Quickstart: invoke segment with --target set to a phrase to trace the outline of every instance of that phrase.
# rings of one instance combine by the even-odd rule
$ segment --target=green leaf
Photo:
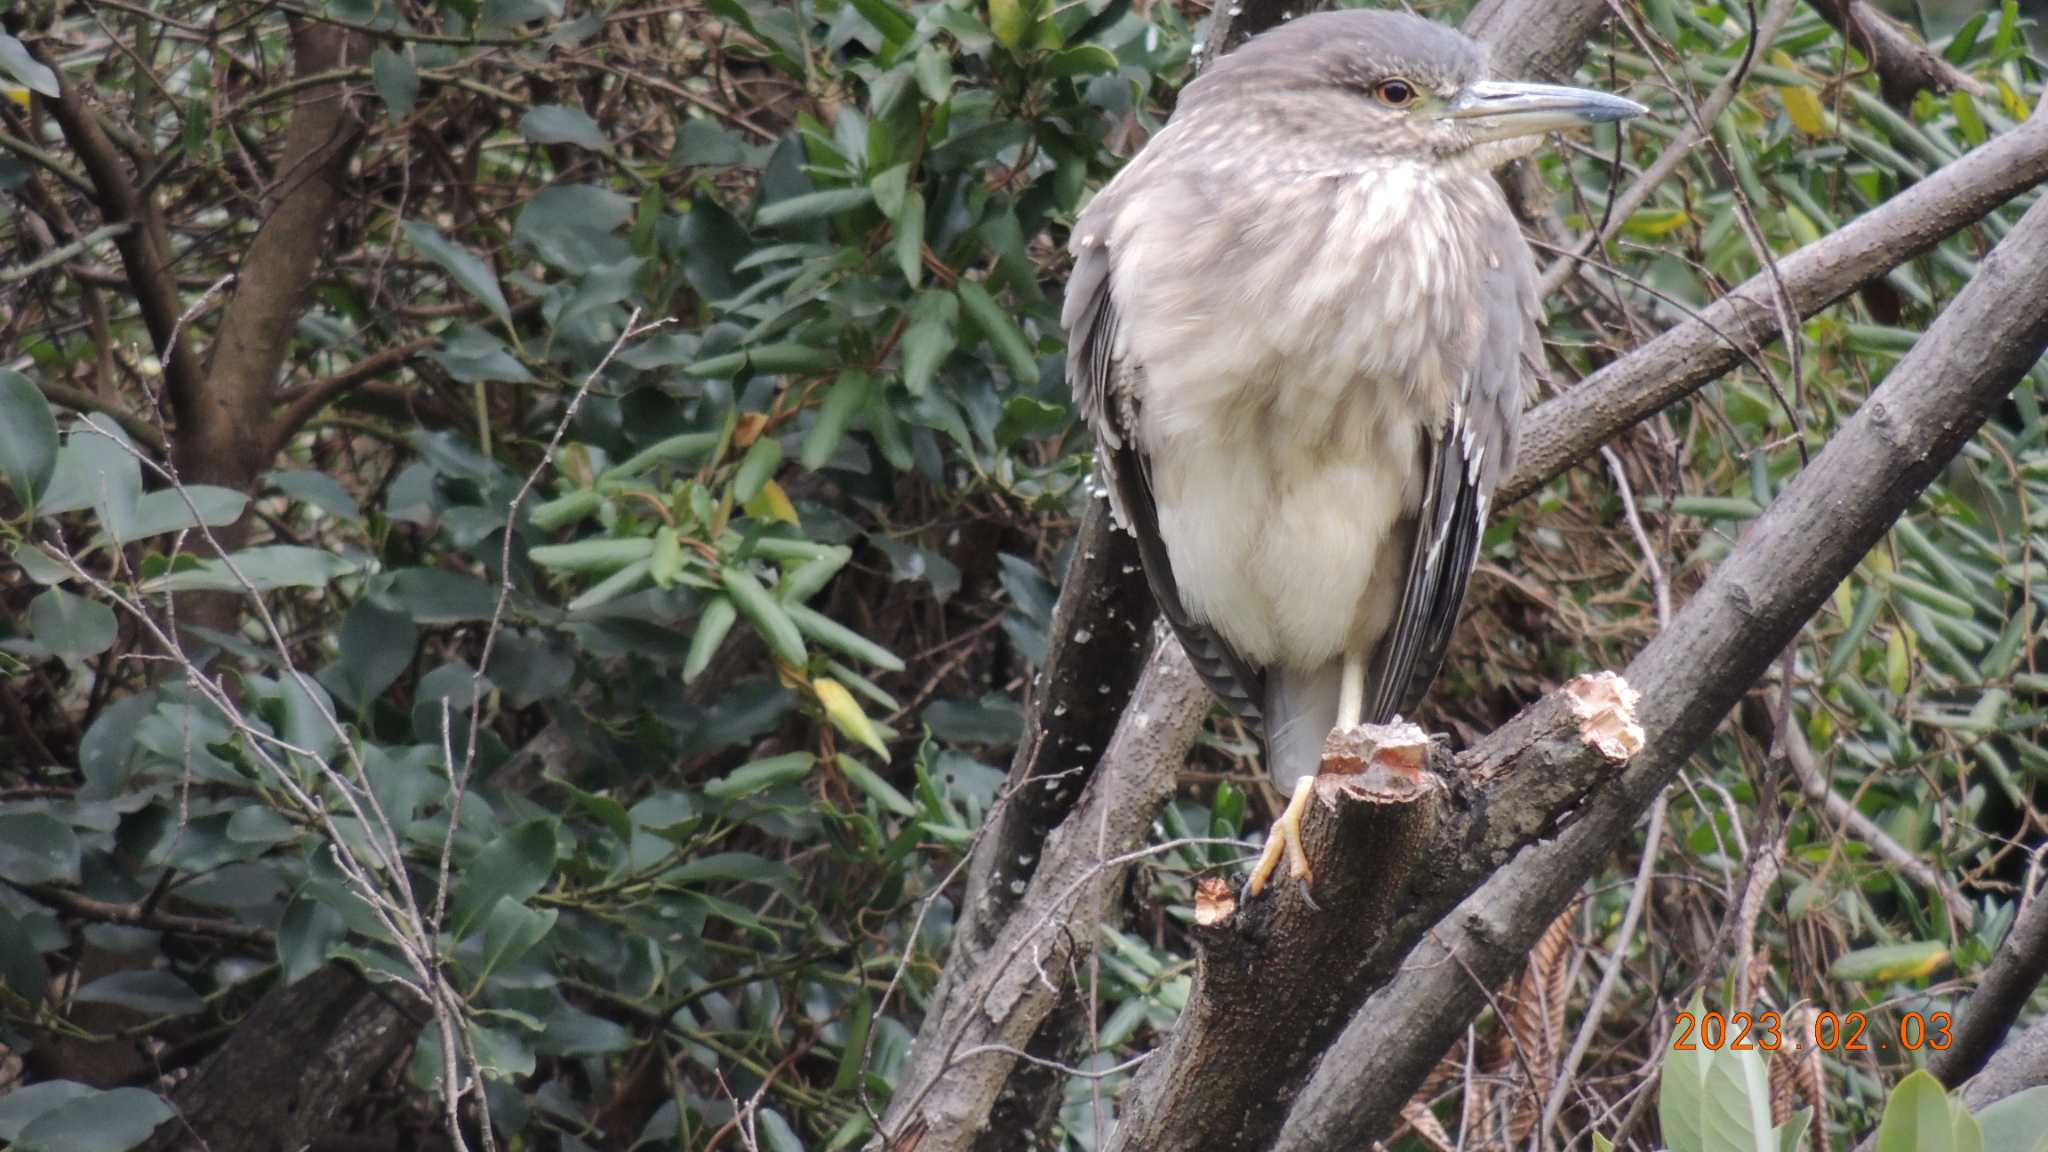
[[[145,1141],[153,1131],[174,1115],[172,1108],[156,1094],[137,1088],[122,1088],[76,1099],[41,1114],[24,1129],[14,1143],[15,1152],[123,1152]]]
[[[536,191],[522,207],[513,230],[514,242],[533,250],[545,263],[578,275],[600,267],[616,265],[634,254],[629,242],[617,232],[634,214],[634,201],[610,189],[584,184],[554,184]]]
[[[238,520],[247,504],[248,497],[239,491],[208,485],[188,485],[181,489],[164,489],[140,495],[126,517],[109,520],[103,527],[118,541],[124,543],[193,528],[198,526],[223,527]]]
[[[33,92],[52,99],[61,98],[61,91],[58,78],[54,71],[33,58],[24,44],[12,35],[0,33],[0,70],[12,76]]]
[[[361,519],[361,511],[354,498],[328,473],[310,470],[281,470],[266,473],[262,480],[266,485],[283,493],[291,499],[311,506],[338,519],[356,521]]]
[[[73,421],[48,484],[36,502],[37,512],[44,515],[91,508],[99,512],[103,527],[131,522],[142,493],[140,466],[129,436],[107,417],[98,414]]]
[[[610,573],[651,556],[654,546],[652,537],[631,537],[627,538],[592,538],[564,544],[540,546],[529,550],[529,557],[535,564],[558,571],[581,574]]]
[[[359,716],[367,712],[371,703],[392,685],[412,662],[419,630],[408,615],[387,609],[366,598],[352,605],[340,625],[339,654],[332,676],[322,676]]]
[[[373,86],[387,107],[387,115],[393,126],[401,123],[415,107],[420,86],[419,78],[412,62],[406,55],[387,47],[381,47],[373,52],[371,61]]]
[[[928,43],[920,47],[913,62],[915,77],[921,94],[934,105],[942,105],[948,102],[952,94],[953,75],[950,55],[938,49],[936,45]]]
[[[71,827],[45,812],[35,811],[0,812],[0,878],[16,884],[75,883],[80,879],[81,852],[79,842]]]
[[[988,23],[997,43],[1014,55],[1021,49],[1036,19],[1036,4],[1031,0],[988,0]]]
[[[557,845],[554,820],[539,817],[513,828],[492,842],[462,868],[462,879],[453,892],[447,928],[456,939],[466,937],[502,897],[522,903],[542,890],[553,871]]]
[[[605,151],[607,143],[601,129],[592,117],[581,109],[552,104],[535,106],[522,115],[519,124],[520,133],[533,142],[544,145],[568,144],[594,151]]]
[[[741,616],[745,617],[778,658],[800,669],[807,663],[808,654],[801,635],[781,605],[773,599],[752,575],[741,569],[728,566],[721,569],[721,578],[727,594]]]
[[[772,436],[763,435],[752,444],[736,473],[733,485],[734,499],[743,504],[752,500],[761,490],[763,485],[774,477],[783,460],[783,452],[779,440]]]
[[[906,162],[890,167],[871,178],[869,185],[878,208],[893,221],[898,219],[903,209],[911,165]]]
[[[469,575],[436,568],[407,568],[386,574],[379,579],[374,597],[385,607],[406,613],[419,625],[442,625],[488,620],[493,613],[498,590]]]
[[[184,981],[167,971],[140,969],[115,972],[95,980],[73,993],[73,1000],[122,1006],[153,1016],[182,1016],[201,1011],[205,1006],[203,999]]]
[[[1830,978],[1840,981],[1882,982],[1923,979],[1950,961],[1949,949],[1940,941],[1917,941],[1862,949],[1841,955],[1830,968]]]
[[[59,445],[55,416],[38,388],[25,376],[10,369],[0,368],[0,479],[4,479],[24,504],[32,506],[49,485],[56,467]]]
[[[1048,78],[1067,78],[1115,72],[1120,64],[1114,53],[1099,44],[1087,43],[1067,48],[1052,54],[1041,66],[1041,74]]]
[[[30,626],[37,642],[58,655],[82,659],[98,655],[112,646],[117,636],[117,621],[111,608],[101,602],[71,593],[60,587],[53,586],[46,589],[30,602],[27,613]]]
[[[774,228],[828,218],[869,205],[874,201],[874,192],[866,187],[819,190],[785,198],[759,208],[755,216],[756,227]]]
[[[907,13],[889,0],[852,0],[853,6],[882,36],[891,49],[899,48],[914,36],[916,29],[915,23]]]
[[[1977,1113],[1976,1118],[1980,1126],[1984,1147],[1995,1152],[2048,1152],[2048,1084],[2027,1089],[1997,1101]]]
[[[831,461],[853,418],[867,403],[872,380],[865,372],[849,371],[840,375],[818,406],[813,420],[804,437],[800,455],[804,468],[816,472]]]
[[[346,939],[346,922],[341,912],[317,898],[308,890],[301,892],[288,904],[278,927],[277,954],[287,984],[297,982],[325,964],[331,950]]]
[[[907,191],[900,209],[893,219],[895,225],[893,247],[899,268],[908,284],[914,288],[922,283],[926,214],[926,204],[921,192],[914,188]]]
[[[1024,334],[1010,315],[1000,307],[982,283],[962,278],[955,287],[963,310],[988,339],[1015,381],[1021,384],[1035,384],[1039,377],[1036,359]]]
[[[32,1010],[40,1005],[45,995],[48,973],[40,954],[32,943],[28,929],[4,906],[0,906],[0,987],[5,987],[28,1004]],[[0,1097],[0,1104],[4,1104],[6,1097]],[[3,1133],[0,1139],[8,1138]]]
[[[1066,409],[1056,404],[1051,404],[1026,396],[1014,396],[1005,402],[1002,416],[997,425],[994,436],[997,447],[1009,448],[1020,440],[1042,438],[1058,430],[1065,423]]]
[[[737,610],[731,598],[721,595],[708,600],[700,615],[697,628],[692,637],[683,668],[684,683],[689,684],[702,674],[723,644],[737,618]]]
[[[533,378],[530,372],[497,337],[473,325],[463,325],[458,327],[427,355],[458,381],[466,383],[492,382],[529,383]]]
[[[1777,1140],[1770,1114],[1770,1093],[1768,1073],[1762,1058],[1753,1051],[1722,1050],[1712,1053],[1704,1080],[1701,1110],[1703,1143],[1702,1152],[1777,1152]]]
[[[1887,1103],[1878,1131],[1876,1152],[1953,1152],[1955,1125],[1947,1093],[1936,1079],[1924,1070],[1916,1070],[1895,1087]]]
[[[1691,1049],[1672,1048],[1667,1050],[1661,1072],[1658,1106],[1660,1126],[1669,1152],[1708,1152],[1705,1134],[1706,1081],[1713,1054],[1697,1044]],[[1703,1013],[1701,999],[1696,996],[1687,1011],[1696,1022]],[[1674,1044],[1686,1033],[1682,1029],[1674,1029],[1672,1037]],[[1696,1027],[1691,1034],[1696,1038]]]
[[[503,323],[509,325],[511,321],[509,307],[496,275],[480,257],[448,239],[432,226],[418,221],[402,221],[402,229],[409,242],[446,271],[459,287],[488,308]]]
[[[903,672],[905,665],[902,659],[882,646],[824,615],[797,602],[784,601],[783,609],[801,633],[810,639],[877,668],[890,672]]]
[[[0,1095],[0,1141],[15,1142],[29,1124],[38,1117],[70,1102],[99,1095],[101,1091],[87,1085],[67,1080],[54,1080],[14,1087],[7,1095]]]
[[[943,363],[956,347],[955,327],[959,312],[959,301],[948,291],[935,290],[919,294],[910,310],[910,321],[902,339],[903,373],[905,388],[914,397],[925,396]]]
[[[730,801],[803,779],[809,775],[815,763],[815,757],[809,752],[798,752],[747,763],[719,779],[708,782],[703,789],[705,796],[722,801]]]
[[[482,927],[483,951],[475,979],[479,987],[495,969],[514,964],[551,932],[559,913],[553,909],[537,910],[526,907],[523,903],[506,896],[499,899],[486,918]]]
[[[219,591],[242,591],[243,585],[233,573],[238,572],[254,591],[262,592],[288,587],[323,588],[334,579],[357,572],[360,563],[322,550],[292,545],[270,545],[245,549],[232,554],[234,572],[220,560],[201,560],[195,567],[178,570],[144,582],[143,589],[150,592]]]
[[[840,754],[835,763],[846,778],[883,809],[905,818],[914,818],[920,815],[918,807],[887,781],[851,755]]]

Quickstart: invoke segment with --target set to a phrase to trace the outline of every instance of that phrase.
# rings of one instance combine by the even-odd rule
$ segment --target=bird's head
[[[1546,133],[1635,117],[1647,110],[1632,100],[1588,89],[1489,79],[1484,47],[1451,28],[1402,12],[1360,9],[1319,13],[1288,22],[1257,37],[1219,62],[1182,94],[1181,110],[1228,105],[1229,114],[1336,145],[1355,156],[1473,163],[1490,168],[1533,150]]]

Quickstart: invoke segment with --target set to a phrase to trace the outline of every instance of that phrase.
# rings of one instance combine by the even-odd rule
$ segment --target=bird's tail
[[[1342,660],[1309,670],[1272,667],[1267,670],[1263,717],[1266,739],[1266,767],[1282,795],[1290,795],[1298,778],[1316,773],[1326,738],[1336,723],[1342,678]]]

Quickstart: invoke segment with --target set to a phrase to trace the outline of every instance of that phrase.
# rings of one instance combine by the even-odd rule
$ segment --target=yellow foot
[[[1287,808],[1270,829],[1259,860],[1252,871],[1245,890],[1247,897],[1256,896],[1262,891],[1276,869],[1284,852],[1290,866],[1290,875],[1307,886],[1312,880],[1311,868],[1302,846],[1301,821],[1314,790],[1315,775],[1310,773],[1297,780],[1294,792]]]

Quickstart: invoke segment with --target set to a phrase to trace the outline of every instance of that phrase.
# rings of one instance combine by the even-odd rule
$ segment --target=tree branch
[[[1409,1095],[1550,923],[1735,703],[1755,684],[1836,585],[1877,542],[2048,347],[2048,199],[2031,209],[1980,267],[1978,274],[1804,472],[1794,479],[1675,620],[1630,665],[1626,678],[1641,691],[1646,747],[1617,779],[1591,793],[1575,823],[1498,871],[1431,931],[1390,982],[1371,997],[1327,1053],[1289,1116],[1279,1147],[1301,1151],[1350,1149],[1391,1129]]]
[[[1980,94],[1983,86],[1954,66],[1905,27],[1874,8],[1867,0],[1811,0],[1812,7],[1856,50],[1863,54],[1877,74],[1884,99],[1895,108],[1906,109],[1921,90],[1942,93],[1958,89]]]
[[[1971,995],[1956,1012],[1951,1046],[1931,1057],[1928,1069],[1947,1086],[1957,1086],[1984,1068],[2048,972],[2048,901],[2030,893]]]
[[[286,134],[280,180],[267,215],[240,263],[235,293],[223,313],[203,394],[173,398],[179,423],[176,448],[180,475],[186,482],[206,482],[245,490],[271,459],[270,404],[347,181],[349,160],[362,137],[361,125],[351,116],[344,84],[329,81],[299,91]],[[294,74],[301,78],[334,71],[352,55],[352,33],[342,28],[299,20],[292,29]]]
[[[434,337],[422,337],[382,349],[356,361],[341,371],[315,381],[285,398],[284,407],[273,417],[269,434],[269,454],[273,456],[284,448],[301,428],[336,398],[388,372],[396,370],[435,344]]]
[[[1073,811],[1043,843],[1034,877],[977,965],[954,969],[932,1003],[883,1122],[885,1149],[912,1132],[922,1132],[917,1152],[959,1152],[971,1148],[1024,1049],[1058,1003],[1060,974],[1095,946],[1099,925],[1120,906],[1124,879],[1149,831],[1155,810],[1172,793],[1180,768],[1211,702],[1209,694],[1176,642],[1156,645],[1114,736]]]

